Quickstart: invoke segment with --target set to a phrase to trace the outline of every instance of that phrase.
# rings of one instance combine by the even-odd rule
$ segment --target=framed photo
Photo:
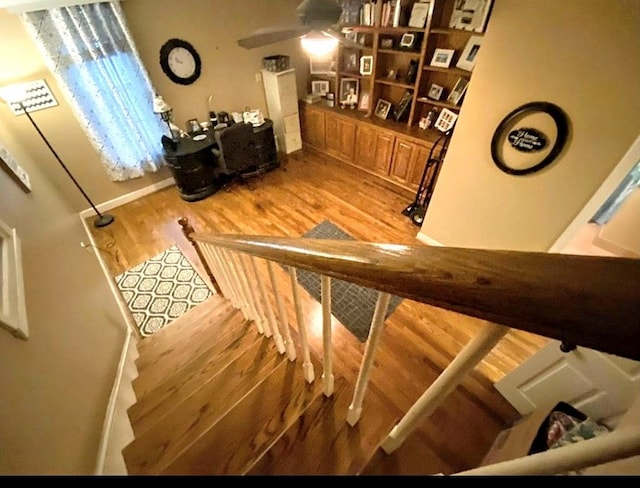
[[[399,101],[394,107],[394,111],[393,113],[395,121],[399,121],[407,114],[407,110],[408,110],[411,103],[412,96],[411,92],[407,91],[402,97]]]
[[[328,80],[315,80],[311,82],[312,91],[311,89],[311,94],[316,94],[324,97],[329,91],[330,85]]]
[[[359,84],[359,80],[354,78],[344,78],[340,80],[340,103],[345,105],[354,106],[358,105]]]
[[[413,4],[410,17],[408,24],[408,27],[422,29],[425,27],[430,7],[430,1],[418,1]]]
[[[381,38],[380,41],[380,47],[383,49],[393,49],[393,42],[394,44],[393,38]]]
[[[454,112],[446,108],[443,108],[440,113],[434,125],[434,127],[443,132],[451,130],[457,119],[458,115]]]
[[[391,109],[392,105],[390,102],[383,99],[378,99],[375,110],[375,116],[376,116],[382,119],[387,119],[389,113]]]
[[[187,125],[188,132],[199,132],[201,129],[200,125],[197,119],[192,119],[188,120]]]
[[[358,33],[357,38],[357,43],[363,46],[366,46],[366,34],[364,33]]]
[[[371,75],[373,72],[373,56],[371,55],[365,55],[360,58],[360,74],[366,76]]]
[[[358,71],[359,67],[358,52],[354,50],[345,50],[343,58],[344,67],[344,71],[354,73]]]
[[[430,65],[436,67],[449,68],[454,54],[456,50],[448,49],[436,48],[433,55]]]
[[[492,4],[492,0],[457,0],[454,5],[454,9],[450,18],[449,27],[452,28],[476,32],[480,33],[484,32]]]
[[[441,97],[444,89],[443,87],[437,84],[433,83],[430,88],[427,95],[429,99],[430,98],[436,100],[440,100]]]
[[[335,63],[335,59],[332,57],[310,57],[310,74],[335,74],[336,70]]]
[[[417,38],[416,34],[412,33],[406,33],[402,35],[399,45],[400,48],[407,49],[412,49],[415,47]]]
[[[466,91],[469,81],[464,78],[459,78],[456,83],[453,89],[447,98],[447,102],[448,102],[454,105],[458,105],[461,99]]]
[[[456,65],[458,68],[463,69],[468,71],[472,71],[475,64],[476,58],[481,45],[482,40],[482,36],[471,36],[468,40],[466,45]]]
[[[368,111],[368,110],[370,106],[370,93],[368,92],[363,92],[360,97],[359,103],[358,105],[358,109],[364,111]]]
[[[344,32],[345,36],[345,39],[352,42],[357,42],[357,32],[353,30],[346,30],[348,31]]]

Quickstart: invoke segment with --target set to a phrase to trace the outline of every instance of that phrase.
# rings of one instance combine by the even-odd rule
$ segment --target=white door
[[[552,340],[543,348],[513,371],[495,384],[495,388],[523,415],[529,414],[537,408],[550,408],[560,401],[568,403],[595,420],[601,421],[614,428],[619,416],[626,412],[640,391],[640,362],[619,357],[580,347],[568,353],[561,352],[559,341]]]
[[[567,402],[593,419],[614,427],[618,416],[627,410],[640,390],[640,362],[619,357],[580,347],[569,353],[562,353],[559,341],[552,340],[549,344],[495,384],[497,390],[524,416],[537,408],[551,408],[559,401]],[[609,255],[581,242],[590,219],[640,160],[640,135],[626,154],[585,207],[551,248],[550,252],[578,253],[579,248],[586,250],[580,254],[592,254]]]

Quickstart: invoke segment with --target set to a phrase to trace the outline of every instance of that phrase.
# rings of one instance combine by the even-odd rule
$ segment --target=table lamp
[[[171,127],[172,114],[173,110],[163,98],[163,97],[156,94],[153,100],[153,109],[154,113],[159,114],[161,118],[168,126],[171,139],[174,140],[174,136],[173,131]]]

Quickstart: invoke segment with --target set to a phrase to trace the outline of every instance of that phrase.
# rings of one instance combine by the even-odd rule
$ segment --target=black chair
[[[256,151],[252,125],[248,123],[237,123],[228,127],[215,131],[215,139],[219,148],[213,152],[218,158],[218,166],[221,174],[246,180],[253,177],[262,175],[265,171],[261,167],[260,158]]]

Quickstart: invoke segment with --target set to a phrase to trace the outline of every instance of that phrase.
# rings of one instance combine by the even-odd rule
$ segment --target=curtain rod
[[[0,0],[0,8],[5,8],[9,13],[20,14],[26,12],[41,10],[47,10],[57,8],[94,3],[100,3],[106,0]]]

